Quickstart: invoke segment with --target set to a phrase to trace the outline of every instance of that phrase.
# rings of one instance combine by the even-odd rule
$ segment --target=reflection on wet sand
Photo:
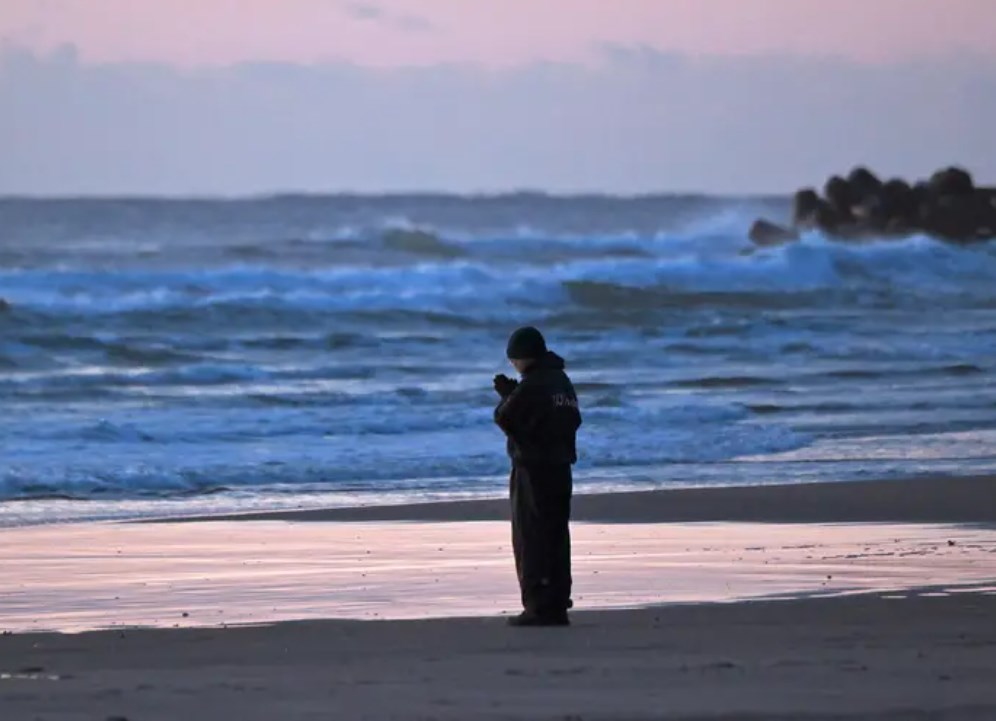
[[[203,626],[320,618],[392,619],[492,615],[516,610],[517,598],[506,524],[495,522],[425,523],[309,523],[220,521],[195,524],[124,525],[100,524],[0,530],[0,574],[5,586],[0,602],[0,628],[12,630],[81,630],[122,625]],[[907,589],[955,587],[993,594],[996,580],[996,530],[937,525],[696,523],[677,525],[574,524],[575,602],[578,609],[631,607],[659,603],[708,602],[881,591],[899,599]]]

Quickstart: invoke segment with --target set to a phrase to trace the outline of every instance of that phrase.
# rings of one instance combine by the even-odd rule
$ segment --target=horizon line
[[[443,198],[484,201],[526,197],[553,200],[575,200],[592,199],[632,201],[656,199],[717,200],[748,201],[789,199],[795,191],[747,193],[733,193],[698,191],[659,191],[630,193],[606,191],[553,191],[529,189],[492,191],[444,191],[430,190],[408,191],[269,191],[254,193],[14,193],[0,193],[0,202],[71,202],[84,201],[107,202],[123,201],[182,202],[253,202],[283,200],[358,199],[365,200],[412,199],[434,199]]]

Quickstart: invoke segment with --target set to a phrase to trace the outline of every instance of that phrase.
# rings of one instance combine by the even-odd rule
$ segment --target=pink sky
[[[592,57],[599,44],[644,44],[666,52],[731,55],[773,53],[843,56],[863,61],[882,61],[954,53],[996,54],[996,0],[600,0],[193,0],[4,0],[0,6],[0,37],[15,45],[44,50],[66,43],[76,44],[84,61],[152,60],[184,65],[225,64],[248,60],[312,61],[345,60],[368,65],[418,65],[449,61],[506,65],[538,60],[580,60]]]
[[[0,192],[234,194],[282,191],[493,191],[528,188],[565,192],[705,191],[727,193],[787,192],[862,162],[889,176],[921,177],[946,164],[963,164],[988,184],[996,179],[992,139],[996,110],[996,0],[0,0]],[[247,61],[285,61],[281,71],[238,64]],[[349,70],[318,65],[330,60],[354,63]],[[540,60],[569,62],[555,70],[534,63]],[[146,60],[174,67],[118,66]],[[48,53],[70,43],[77,51]],[[441,63],[460,64],[459,69],[430,67]]]

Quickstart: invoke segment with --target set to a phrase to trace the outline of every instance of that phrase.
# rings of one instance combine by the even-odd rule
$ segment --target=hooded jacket
[[[508,454],[514,463],[531,464],[573,464],[577,461],[576,434],[582,422],[578,400],[573,386],[565,371],[565,361],[554,353],[548,352],[523,373],[522,379],[514,391],[500,402],[495,411],[495,423],[506,433]]]

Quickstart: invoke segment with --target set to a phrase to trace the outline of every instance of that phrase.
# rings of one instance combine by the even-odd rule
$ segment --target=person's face
[[[510,359],[510,362],[517,372],[521,374],[534,362],[530,359]]]

